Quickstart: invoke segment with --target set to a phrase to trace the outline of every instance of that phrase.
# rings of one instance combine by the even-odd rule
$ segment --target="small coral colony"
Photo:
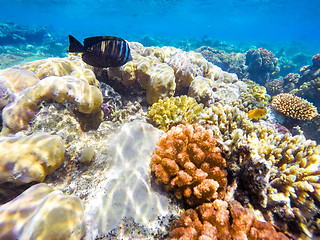
[[[42,120],[42,126],[36,123],[40,118],[53,118],[53,113],[39,115],[40,110],[53,108],[63,111],[71,111],[79,125],[77,132],[99,131],[99,126],[109,124],[109,129],[117,128],[126,122],[144,121],[163,131],[150,158],[150,179],[166,191],[168,197],[179,204],[182,210],[180,216],[172,220],[162,238],[175,239],[320,239],[320,146],[302,133],[310,131],[314,140],[320,125],[320,118],[318,113],[320,84],[320,54],[315,55],[310,66],[301,67],[300,73],[289,73],[277,79],[280,69],[273,53],[264,48],[250,49],[244,54],[229,53],[209,47],[202,47],[194,51],[186,51],[173,47],[146,47],[137,42],[128,42],[118,37],[87,37],[82,44],[69,35],[70,44],[67,57],[52,57],[20,64],[0,70],[0,85],[2,117],[2,127],[0,147],[0,201],[0,239],[80,239],[86,235],[85,226],[89,224],[83,220],[82,215],[85,210],[80,199],[73,195],[53,189],[60,184],[59,174],[49,177],[60,168],[69,169],[77,158],[88,167],[95,161],[94,152],[99,155],[99,150],[94,148],[85,153],[75,147],[74,141],[81,142],[81,137],[72,139],[68,132],[43,132],[50,122]],[[35,212],[39,215],[38,220],[33,219],[34,229],[28,221]],[[58,211],[66,218],[57,219],[54,214]],[[72,173],[65,171],[65,175],[72,177]],[[17,205],[25,205],[19,211]],[[26,208],[26,202],[33,205]]]

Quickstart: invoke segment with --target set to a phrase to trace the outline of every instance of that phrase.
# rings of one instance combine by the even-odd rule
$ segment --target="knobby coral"
[[[228,203],[225,201],[218,199],[211,203],[205,203],[194,209],[189,209],[182,215],[169,235],[170,239],[174,240],[183,239],[206,240],[213,239],[217,240],[234,239],[263,240],[289,240],[289,238],[282,233],[277,232],[270,223],[257,220],[253,213],[250,209],[242,207],[240,203],[234,200]]]
[[[167,132],[162,135],[153,154],[151,161],[151,170],[155,175],[157,184],[163,184],[168,191],[173,191],[175,195],[178,199],[184,199],[187,204],[193,206],[219,198],[223,197],[227,183],[226,173],[225,169],[226,165],[226,161],[221,155],[221,150],[218,142],[212,131],[206,129],[200,125],[195,124],[193,125],[180,125],[173,127]]]
[[[201,117],[204,112],[203,105],[197,103],[195,99],[184,95],[183,96],[177,97],[166,98],[155,103],[150,107],[149,106],[148,117],[157,125],[159,125],[159,128],[163,130],[167,130],[173,125],[181,123],[184,124],[191,124],[197,122]]]
[[[317,109],[313,104],[302,98],[288,93],[283,93],[277,95],[272,98],[271,105],[273,108],[285,115],[295,119],[302,120],[310,120],[316,116],[318,115],[318,113]]]

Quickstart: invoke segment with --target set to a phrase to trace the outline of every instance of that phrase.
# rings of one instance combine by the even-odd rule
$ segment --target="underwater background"
[[[0,239],[12,240],[49,239],[92,240],[105,239],[271,239],[320,239],[320,17],[320,0],[230,0],[220,1],[198,0],[99,0],[95,1],[73,0],[14,0],[0,1]],[[89,38],[94,36],[115,36],[120,38]],[[96,54],[83,57],[92,51]]]

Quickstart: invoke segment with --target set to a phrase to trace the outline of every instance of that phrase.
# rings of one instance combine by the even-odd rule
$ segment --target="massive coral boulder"
[[[81,240],[84,234],[84,225],[82,221],[83,216],[83,207],[80,199],[74,196],[64,195],[60,190],[55,190],[43,183],[41,183],[31,187],[16,198],[5,204],[0,207],[0,239],[13,240],[19,239],[22,240],[36,239],[41,240],[55,240],[59,239],[68,240]]]
[[[48,174],[50,174],[60,167],[64,161],[65,147],[60,137],[42,133],[38,133],[23,138],[13,137],[2,137],[0,140],[0,183],[9,182],[17,184],[23,184],[35,181],[42,182]]]

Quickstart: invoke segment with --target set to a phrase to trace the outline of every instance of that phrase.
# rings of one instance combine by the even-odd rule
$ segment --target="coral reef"
[[[267,90],[270,95],[276,95],[284,92],[284,79],[280,78],[279,79],[275,79],[266,83],[265,86]]]
[[[67,101],[74,103],[79,111],[86,114],[100,112],[101,105],[103,100],[102,95],[100,90],[94,86],[89,85],[85,80],[70,76],[66,76],[60,77],[52,76],[44,79],[35,85],[28,88],[21,92],[20,93],[15,102],[4,108],[2,114],[4,125],[3,132],[16,132],[25,129],[31,119],[35,114],[38,109],[38,104],[42,101],[54,100],[60,103]]]
[[[149,108],[148,114],[148,118],[152,120],[160,129],[165,130],[169,129],[173,125],[181,123],[185,124],[189,123],[190,124],[197,122],[201,116],[204,112],[203,105],[197,103],[195,99],[182,95],[184,96],[176,97],[166,98],[155,103]]]
[[[28,239],[51,240],[62,239],[69,240],[81,240],[84,234],[83,213],[83,207],[81,201],[77,197],[65,195],[60,191],[52,189],[43,183],[41,183],[31,187],[16,198],[6,204],[0,206],[0,239],[13,240],[19,239],[23,240]]]
[[[218,67],[207,61],[198,53],[192,52],[187,52],[171,47],[144,47],[138,43],[130,43],[130,47],[132,51],[133,61],[131,61],[119,68],[112,68],[108,69],[108,77],[122,83],[126,86],[132,86],[137,83],[146,90],[147,101],[150,105],[161,99],[172,96],[177,92],[181,91],[185,88],[188,88],[191,83],[196,77],[200,76],[214,80],[220,80],[227,83],[233,83],[237,81],[237,76],[223,71]]]
[[[304,237],[318,236],[319,229],[316,224],[318,220],[317,213],[317,207],[319,195],[319,189],[318,182],[319,178],[320,156],[320,146],[313,141],[307,140],[302,136],[298,135],[293,137],[286,133],[285,135],[275,132],[271,127],[253,123],[247,119],[244,112],[240,111],[237,107],[225,106],[217,104],[209,109],[207,123],[209,123],[213,131],[224,140],[226,151],[230,152],[226,156],[228,172],[232,173],[228,178],[235,180],[236,184],[235,197],[246,204],[251,203],[256,209],[260,209],[266,218],[284,232],[289,232],[294,235]],[[232,180],[229,185],[233,185]]]
[[[247,67],[246,71],[249,73],[248,78],[253,80],[260,84],[264,85],[267,82],[275,78],[275,77],[278,73],[280,70],[278,66],[277,67],[278,59],[274,57],[274,54],[266,49],[262,48],[257,48],[259,49],[249,49],[246,53],[246,60],[245,65],[246,63]]]
[[[226,165],[226,161],[221,155],[221,150],[216,138],[211,130],[207,130],[201,126],[196,124],[194,125],[180,125],[173,127],[168,131],[162,135],[157,144],[157,147],[154,152],[151,159],[151,170],[154,174],[156,178],[156,183],[164,185],[167,191],[173,191],[175,195],[178,199],[183,199],[189,206],[195,206],[205,202],[209,202],[215,199],[223,197],[227,183],[226,173],[225,169]]]
[[[221,69],[230,73],[236,73],[239,79],[243,78],[247,76],[247,74],[245,70],[245,54],[241,53],[238,53],[234,52],[228,53],[222,50],[213,49],[213,48],[207,46],[203,46],[195,50],[197,52],[201,53],[204,58],[208,61],[221,68]]]
[[[35,181],[42,182],[48,174],[50,174],[62,165],[64,159],[65,149],[64,144],[58,136],[54,136],[42,133],[34,134],[33,135],[21,138],[13,137],[2,137],[0,140],[0,150],[1,154],[0,169],[0,183],[7,182],[11,182],[17,184],[23,184]]]
[[[300,120],[310,120],[318,115],[318,113],[317,108],[313,106],[313,104],[304,99],[301,98],[287,93],[283,93],[277,95],[272,98],[271,105],[272,107],[281,113],[292,118]]]
[[[270,223],[259,221],[254,215],[253,211],[247,208],[242,207],[240,203],[236,201],[230,201],[229,203],[225,201],[217,199],[211,203],[205,203],[194,209],[188,209],[180,218],[176,223],[173,230],[170,233],[168,239],[176,240],[181,239],[192,239],[196,240],[213,239],[219,240],[232,239],[265,240],[290,240],[287,236],[282,233],[277,232]]]

